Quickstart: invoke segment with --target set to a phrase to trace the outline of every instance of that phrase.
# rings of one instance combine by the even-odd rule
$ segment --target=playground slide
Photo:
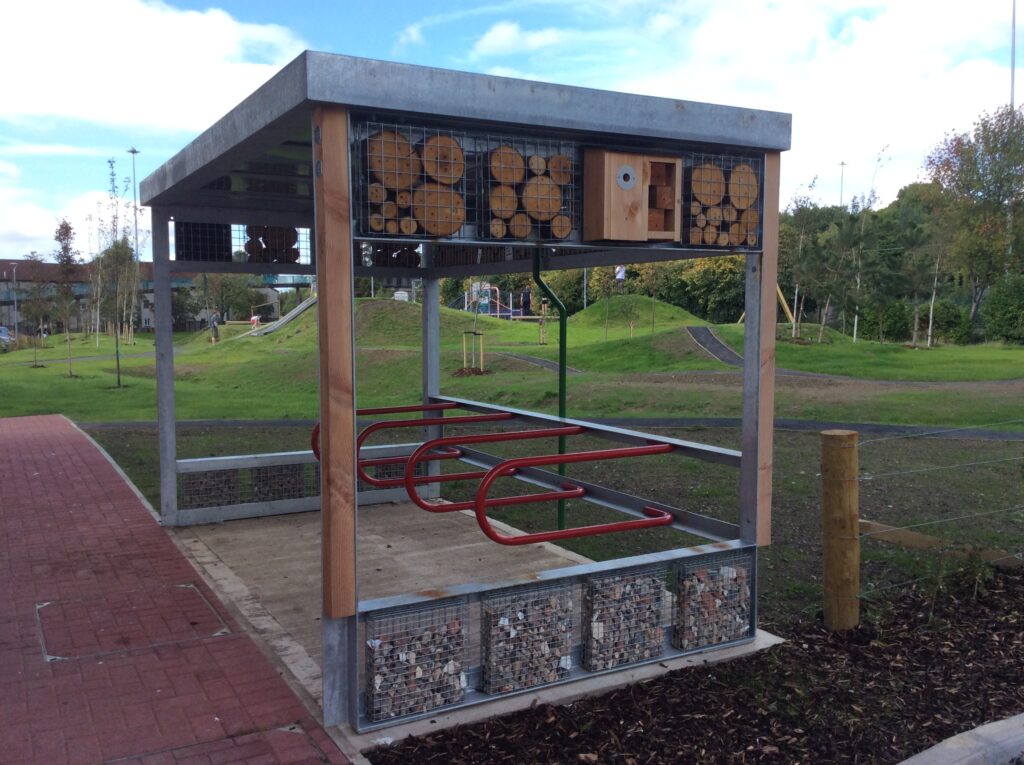
[[[317,297],[313,295],[304,300],[293,309],[279,319],[269,324],[263,326],[239,336],[261,336],[273,333],[287,325],[307,310],[317,304]]]

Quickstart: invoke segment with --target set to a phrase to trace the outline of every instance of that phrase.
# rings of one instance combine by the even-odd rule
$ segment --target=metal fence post
[[[821,459],[824,563],[824,620],[826,628],[833,630],[855,629],[859,622],[860,560],[858,467],[857,432],[845,430],[828,430],[822,432],[822,455]]]

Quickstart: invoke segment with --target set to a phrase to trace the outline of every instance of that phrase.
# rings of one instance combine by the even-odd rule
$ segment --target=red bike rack
[[[427,441],[415,450],[407,460],[404,484],[411,500],[418,506],[430,512],[438,513],[474,509],[476,501],[453,502],[440,505],[429,504],[421,498],[415,486],[454,480],[470,480],[485,477],[495,470],[433,476],[415,476],[416,464],[429,458],[428,452],[438,447],[484,443],[490,443],[574,435],[585,431],[581,425],[568,426],[525,431],[446,437]],[[566,483],[562,490],[499,498],[488,500],[489,506],[494,507],[553,500],[577,498],[583,495],[584,489]],[[515,474],[515,469],[506,469],[500,475],[509,476]]]
[[[486,536],[500,544],[513,546],[574,538],[654,527],[671,525],[673,518],[669,512],[646,506],[643,511],[650,518],[602,524],[563,530],[530,533],[519,536],[510,536],[499,533],[490,524],[486,509],[496,506],[495,501],[487,499],[487,494],[493,483],[513,469],[605,460],[666,453],[674,450],[670,444],[654,444],[643,446],[518,458],[506,460],[494,466],[481,481],[473,505],[478,523]],[[541,495],[533,495],[529,500],[534,501]]]

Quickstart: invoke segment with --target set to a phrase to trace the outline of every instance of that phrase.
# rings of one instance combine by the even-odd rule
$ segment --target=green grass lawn
[[[896,343],[881,344],[876,341],[860,339],[856,344],[848,337],[830,330],[826,331],[826,342],[817,344],[818,326],[804,325],[803,336],[808,343],[795,343],[789,339],[788,328],[783,328],[776,349],[777,366],[781,368],[854,377],[864,379],[925,382],[952,381],[1010,380],[1024,378],[1024,347],[990,343],[966,346],[944,345],[930,349],[909,347]],[[730,347],[742,353],[744,326],[731,324],[715,326],[715,330]]]
[[[697,320],[676,308],[621,295],[605,306],[598,302],[569,322],[569,365],[583,372],[569,376],[569,413],[581,417],[674,416],[740,416],[741,407],[740,375],[696,349],[682,327]],[[207,331],[176,338],[176,402],[178,419],[314,419],[319,409],[316,312],[309,312],[286,327],[265,337],[241,337],[247,326],[225,326],[220,344],[211,345]],[[135,358],[127,350],[121,362],[123,387],[117,389],[111,339],[100,338],[105,358],[74,361],[75,377],[68,379],[63,346],[52,337],[40,368],[32,368],[30,350],[0,354],[0,416],[61,412],[82,422],[155,419],[155,371],[153,357]],[[835,383],[828,385],[780,377],[776,387],[776,416],[793,418],[965,426],[1021,418],[1020,391],[1000,385],[975,390],[952,386]],[[557,406],[557,374],[506,354],[557,358],[557,323],[549,324],[548,346],[536,346],[537,326],[477,316],[476,327],[486,333],[487,375],[454,376],[462,365],[462,332],[473,328],[473,315],[442,309],[442,393],[553,413]],[[868,342],[853,343],[829,333],[831,342],[822,346],[779,343],[779,366],[891,380],[1001,380],[1024,377],[1024,349],[995,346],[944,347],[925,352]],[[385,300],[359,300],[357,318],[357,394],[359,406],[410,404],[420,399],[420,306]],[[655,315],[655,332],[635,324],[633,338],[620,317],[631,316],[627,302]],[[738,348],[742,340],[742,326],[717,327],[723,338]],[[73,337],[72,350],[82,356],[94,356],[95,343]],[[132,352],[152,352],[152,335],[140,335]],[[609,341],[604,341],[604,312],[609,312]]]

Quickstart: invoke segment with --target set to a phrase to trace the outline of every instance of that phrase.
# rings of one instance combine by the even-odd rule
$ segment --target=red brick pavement
[[[80,764],[117,761],[137,765],[244,763],[344,763],[348,762],[270,663],[231,616],[100,451],[83,433],[61,415],[0,419],[0,763]]]

